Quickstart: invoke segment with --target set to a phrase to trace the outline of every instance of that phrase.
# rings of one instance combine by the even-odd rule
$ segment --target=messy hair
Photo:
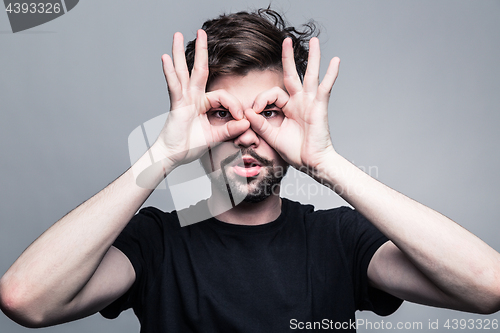
[[[281,15],[275,11],[268,8],[250,12],[241,12],[230,14],[224,14],[215,19],[209,20],[203,24],[202,29],[206,31],[208,40],[209,74],[207,86],[216,78],[222,75],[246,75],[250,70],[282,69],[282,43],[285,38],[290,37],[293,43],[294,55],[297,72],[302,81],[307,67],[308,49],[308,42],[310,38],[318,35],[316,25],[312,22],[303,25],[304,30],[300,31],[293,27],[289,26]],[[195,39],[186,44],[186,59],[189,71],[193,69],[195,49]]]

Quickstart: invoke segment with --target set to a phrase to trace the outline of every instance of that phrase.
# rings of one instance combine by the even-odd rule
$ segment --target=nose
[[[253,131],[251,127],[244,132],[233,140],[234,144],[237,148],[242,148],[257,147],[260,143],[261,138]]]

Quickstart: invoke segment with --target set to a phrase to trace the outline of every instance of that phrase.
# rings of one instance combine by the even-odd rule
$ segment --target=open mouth
[[[233,166],[233,169],[236,174],[242,177],[253,177],[257,176],[260,172],[262,166],[258,161],[253,158],[248,156],[244,156],[239,162],[239,163]]]

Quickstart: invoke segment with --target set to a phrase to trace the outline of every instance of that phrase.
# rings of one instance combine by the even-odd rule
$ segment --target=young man
[[[113,183],[58,221],[27,249],[0,280],[1,309],[14,320],[27,327],[43,327],[81,318],[99,311],[106,317],[115,317],[124,309],[133,307],[144,332],[279,332],[294,329],[294,323],[328,320],[351,331],[356,309],[370,309],[384,316],[395,311],[403,299],[428,305],[481,313],[491,313],[500,310],[500,255],[482,241],[447,218],[374,180],[344,159],[333,148],[328,130],[327,111],[329,96],[338,72],[339,59],[333,57],[323,80],[319,83],[319,43],[316,37],[309,40],[309,53],[303,44],[310,35],[287,28],[275,12],[264,10],[256,13],[237,13],[206,22],[184,54],[183,38],[180,32],[174,35],[172,58],[166,55],[162,57],[171,100],[171,112],[158,139],[146,154]],[[134,215],[159,182],[177,167],[200,158],[212,181],[212,197],[192,208],[213,217],[182,227],[176,212],[166,213],[149,207]],[[340,195],[357,210],[342,208],[320,211],[279,197],[279,183],[289,165],[308,174]]]

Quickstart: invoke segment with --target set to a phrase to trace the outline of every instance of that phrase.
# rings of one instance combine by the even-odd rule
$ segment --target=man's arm
[[[205,93],[208,71],[207,37],[203,30],[199,29],[195,49],[196,53],[192,74],[188,72],[184,53],[183,38],[180,33],[175,33],[172,51],[173,59],[166,55],[162,57],[164,73],[167,81],[171,103],[171,111],[157,141],[130,169],[103,190],[58,221],[27,248],[0,280],[0,308],[11,318],[22,325],[30,327],[42,327],[80,318],[97,312],[127,291],[135,280],[135,272],[127,257],[111,245],[123,229],[161,180],[177,166],[199,158],[208,146],[230,139],[249,129],[249,121],[242,119],[243,111],[239,102],[231,95],[223,90]],[[222,105],[229,110],[234,119],[219,127],[211,127],[205,113],[210,109]]]
[[[482,313],[491,313],[500,310],[500,254],[454,222],[435,211],[383,185],[354,166],[336,152],[331,142],[327,118],[330,93],[338,74],[339,58],[332,58],[323,81],[319,84],[320,49],[318,39],[312,38],[310,42],[308,65],[302,84],[295,69],[291,39],[283,42],[283,67],[284,81],[287,92],[277,88],[264,92],[256,98],[253,108],[245,113],[255,131],[274,148],[278,151],[285,160],[297,169],[306,173],[335,191],[361,213],[392,241],[385,244],[375,253],[368,270],[369,279],[374,286],[401,298],[420,303]],[[274,127],[256,113],[261,112],[267,104],[271,104],[278,99],[285,100],[286,94],[290,97],[282,109],[286,117],[280,127]]]
[[[418,303],[478,313],[492,313],[500,310],[500,254],[477,237],[448,218],[433,210],[395,191],[367,175],[338,154],[332,154],[330,159],[319,169],[323,183],[332,188],[370,221],[392,241],[385,244],[378,249],[369,265],[368,276],[374,286],[401,298]]]
[[[151,164],[146,153],[136,164],[104,189],[69,213],[51,227],[26,249],[0,280],[0,297],[2,309],[7,315],[20,324],[30,327],[38,327],[51,325],[82,317],[94,313],[124,293],[131,286],[136,276],[129,261],[119,250],[109,247],[152,191],[136,185],[134,170],[139,171]],[[151,180],[156,184],[164,174],[160,174],[156,179]]]

